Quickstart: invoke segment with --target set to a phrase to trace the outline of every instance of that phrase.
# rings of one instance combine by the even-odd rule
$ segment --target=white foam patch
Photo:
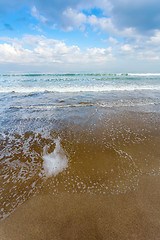
[[[10,92],[19,93],[33,93],[50,92],[68,93],[89,92],[101,92],[120,91],[131,91],[138,90],[136,91],[151,90],[160,90],[160,86],[158,85],[138,85],[134,84],[126,85],[121,85],[121,83],[118,83],[120,84],[115,86],[113,85],[108,85],[106,86],[102,85],[82,86],[84,85],[78,86],[69,86],[71,87],[66,86],[62,86],[58,87],[54,86],[48,87],[31,87],[33,88],[25,87],[26,88],[18,87],[8,87],[0,88],[0,93],[12,93]]]
[[[59,173],[61,172],[68,167],[68,160],[63,149],[60,144],[60,140],[59,138],[55,140],[55,144],[56,144],[55,148],[53,152],[49,154],[46,153],[46,148],[44,151],[44,155],[42,157],[44,161],[43,164],[44,169],[48,177],[55,176]]]

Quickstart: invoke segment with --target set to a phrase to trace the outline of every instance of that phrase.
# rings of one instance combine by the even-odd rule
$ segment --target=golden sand
[[[71,194],[63,193],[52,197],[48,195],[40,195],[32,199],[25,203],[6,219],[0,223],[1,240],[40,240],[38,239],[49,240],[70,239],[85,240],[112,239],[116,240],[118,239],[145,240],[160,239],[160,190],[159,186],[160,182],[160,177],[150,176],[141,177],[139,186],[137,190],[133,192],[106,197],[87,194]]]

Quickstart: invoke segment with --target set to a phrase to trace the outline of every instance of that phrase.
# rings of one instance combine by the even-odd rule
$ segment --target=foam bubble
[[[44,159],[43,166],[47,176],[49,177],[51,176],[55,176],[60,172],[61,172],[68,167],[68,160],[63,149],[60,144],[60,140],[59,138],[55,140],[55,144],[56,144],[55,148],[53,152],[49,154],[46,153],[46,148],[44,151],[44,155],[42,157],[43,161]]]

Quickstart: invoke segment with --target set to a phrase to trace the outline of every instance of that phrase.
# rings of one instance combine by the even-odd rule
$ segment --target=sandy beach
[[[50,81],[51,85],[62,84],[63,93],[43,91],[36,93],[11,92],[1,94],[0,108],[2,112],[0,119],[0,126],[1,130],[0,141],[0,240],[61,240],[65,239],[90,240],[108,239],[119,240],[160,240],[160,192],[159,188],[160,182],[159,148],[160,144],[160,112],[159,95],[157,90],[136,90],[137,78],[131,79],[118,76],[112,81],[111,76],[94,76],[71,76],[70,81],[67,76],[43,75],[41,81],[47,83],[48,77],[56,79],[55,83]],[[106,92],[81,92],[68,93],[66,88],[63,84],[75,82],[74,90],[81,80],[84,85],[87,81],[97,88],[100,77],[106,85],[118,80],[121,85],[121,78],[128,90],[113,90]],[[33,76],[27,76],[28,82],[32,85]],[[67,78],[63,82],[60,77]],[[95,86],[95,77],[98,78]],[[85,81],[87,77],[91,79]],[[130,91],[131,87],[135,89]]]
[[[159,191],[160,178],[154,176],[142,177],[140,183],[136,191],[125,194],[110,196],[97,196],[89,194],[73,194],[61,193],[60,195],[52,197],[48,195],[40,195],[32,199],[25,203],[0,224],[1,240],[26,240],[31,239],[35,240],[42,239],[46,240],[73,239],[99,240],[104,239],[134,239],[144,240],[159,239],[160,237],[160,208],[160,189]]]

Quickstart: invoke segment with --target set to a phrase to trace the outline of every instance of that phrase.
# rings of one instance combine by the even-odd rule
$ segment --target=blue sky
[[[0,0],[0,72],[86,72],[160,72],[160,0],[100,0],[22,0]]]

